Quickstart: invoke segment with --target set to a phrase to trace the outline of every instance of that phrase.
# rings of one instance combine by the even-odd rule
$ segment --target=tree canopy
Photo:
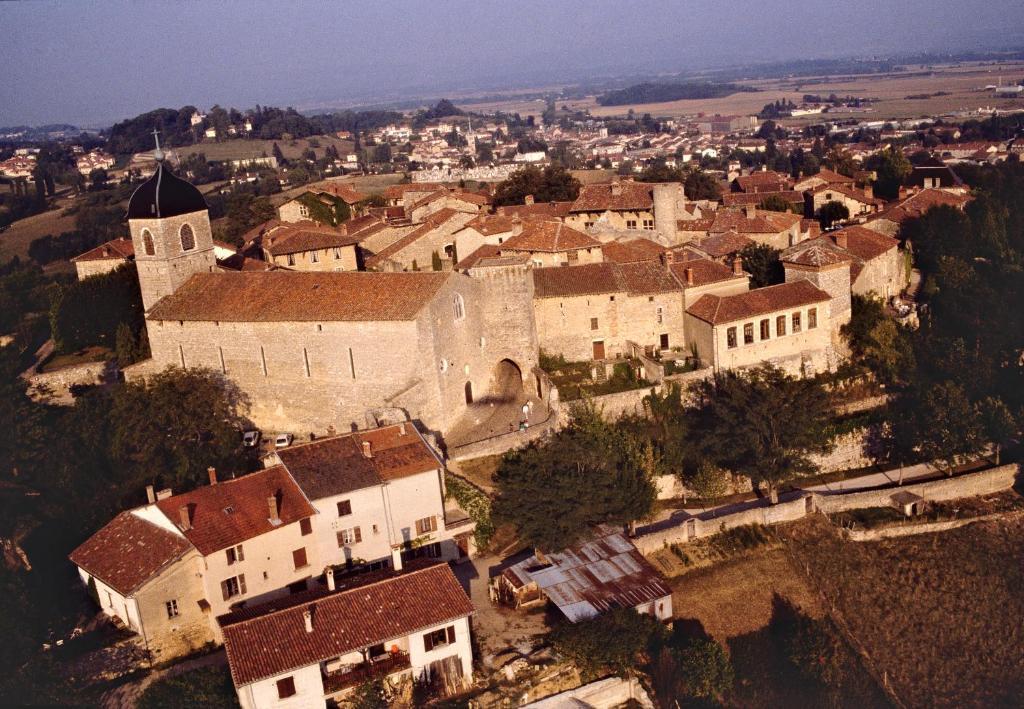
[[[719,181],[712,174],[699,170],[691,170],[687,175],[684,184],[685,193],[688,199],[693,200],[709,200],[713,201],[717,200],[721,197],[722,187]]]
[[[818,469],[810,458],[811,454],[828,452],[832,446],[828,426],[830,409],[827,396],[820,383],[813,379],[796,379],[770,365],[763,365],[742,373],[731,371],[719,373],[699,385],[691,432],[692,440],[706,458],[731,471],[745,475],[773,490],[781,483],[797,475],[813,473]]]
[[[577,199],[581,183],[564,167],[552,164],[541,169],[535,166],[528,166],[516,171],[497,186],[493,200],[494,206],[515,205],[525,204],[525,197],[532,195],[537,202],[570,201]]]
[[[604,523],[619,526],[644,518],[652,511],[656,493],[652,478],[656,465],[649,445],[643,445],[627,432],[604,421],[592,407],[580,406],[576,410],[572,424],[544,443],[536,443],[505,455],[496,473],[497,495],[492,508],[492,516],[500,524],[509,523],[515,526],[523,542],[546,551],[560,550],[585,537],[593,525]]]
[[[563,622],[550,633],[549,638],[557,652],[574,663],[585,677],[596,677],[604,670],[623,674],[643,663],[644,655],[652,645],[664,640],[667,634],[661,623],[649,615],[638,613],[632,608],[620,608],[577,623]]]
[[[751,274],[751,288],[758,288],[783,283],[785,279],[784,269],[780,260],[780,251],[766,244],[754,243],[747,246],[739,252],[744,269]]]

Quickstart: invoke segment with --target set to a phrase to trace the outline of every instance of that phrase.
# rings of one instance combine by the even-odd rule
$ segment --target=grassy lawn
[[[182,159],[192,154],[203,153],[209,161],[218,161],[238,159],[250,159],[265,155],[272,156],[273,144],[277,143],[286,159],[299,158],[305,150],[310,148],[310,138],[293,140],[233,139],[218,142],[206,142],[174,149]],[[312,148],[320,158],[324,150],[330,145],[336,146],[340,155],[344,156],[351,152],[353,145],[351,141],[342,140],[332,136],[316,136],[311,139],[320,145]]]
[[[750,550],[715,565],[691,571],[671,580],[676,623],[697,633],[705,632],[727,647],[736,672],[734,690],[726,699],[725,706],[760,707],[810,707],[833,706],[863,709],[888,705],[885,697],[861,666],[852,650],[844,647],[844,678],[839,690],[830,690],[804,677],[789,661],[774,628],[781,600],[794,605],[813,618],[822,618],[825,614],[817,595],[793,568],[786,551],[774,545],[755,545]],[[740,539],[717,541],[728,543],[751,542],[745,532]]]
[[[55,355],[48,359],[41,368],[42,373],[51,372],[68,367],[89,363],[104,361],[113,357],[113,352],[108,348],[97,346],[91,346],[72,353]]]
[[[60,207],[16,221],[0,234],[0,262],[4,262],[15,256],[19,256],[23,261],[27,259],[29,246],[33,240],[48,235],[56,236],[67,231],[75,230],[75,223],[74,216],[64,216],[64,208],[71,203],[67,200],[62,199],[57,202]]]
[[[1024,575],[1024,519],[981,522],[951,531],[865,543],[843,541],[825,519],[816,517],[782,529],[826,598],[832,603],[879,668],[884,668],[893,689],[907,706],[957,707],[962,706],[1017,706],[1024,693]]]

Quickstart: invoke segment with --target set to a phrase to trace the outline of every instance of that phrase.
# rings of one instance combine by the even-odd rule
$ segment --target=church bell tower
[[[167,165],[157,137],[157,145],[154,153],[156,169],[152,177],[136,189],[129,201],[127,218],[133,244],[144,309],[148,311],[157,301],[175,291],[195,273],[210,272],[217,268],[207,203],[196,187],[173,174]]]

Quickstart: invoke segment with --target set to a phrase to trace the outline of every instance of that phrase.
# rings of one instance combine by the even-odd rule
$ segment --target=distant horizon
[[[709,0],[693,0],[685,5],[657,0],[640,0],[625,7],[610,0],[547,5],[539,0],[524,0],[512,7],[462,0],[427,6],[400,0],[384,9],[371,3],[297,2],[284,7],[269,2],[169,5],[113,0],[85,5],[45,2],[0,4],[0,24],[11,29],[4,50],[5,81],[0,82],[0,126],[65,124],[95,129],[159,108],[194,105],[204,110],[215,104],[244,110],[258,105],[291,106],[305,113],[433,99],[469,92],[493,92],[558,85],[578,85],[626,77],[648,77],[803,60],[882,59],[921,54],[949,55],[1009,51],[1020,43],[1024,21],[1024,3],[994,0],[964,12],[963,4],[954,0],[900,3],[895,9],[887,0],[864,0],[855,17],[837,0],[822,1],[805,27],[794,21],[795,13],[807,12],[796,0],[765,0],[754,15],[744,8],[724,7]]]

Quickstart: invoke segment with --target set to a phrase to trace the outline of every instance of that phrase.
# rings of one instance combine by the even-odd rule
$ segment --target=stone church
[[[248,396],[253,423],[269,431],[313,432],[354,430],[402,414],[443,436],[471,409],[495,400],[520,399],[539,390],[537,333],[533,317],[533,279],[527,258],[486,258],[465,272],[366,272],[226,271],[217,264],[207,206],[200,192],[159,162],[155,174],[134,192],[127,211],[153,357],[126,369],[128,379],[144,377],[169,366],[207,368],[227,376]]]

